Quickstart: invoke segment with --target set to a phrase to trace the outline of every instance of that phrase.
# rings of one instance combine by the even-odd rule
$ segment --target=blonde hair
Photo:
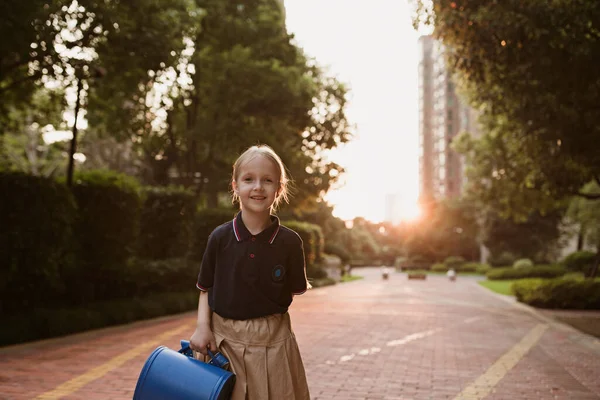
[[[256,145],[249,148],[239,156],[233,165],[232,180],[232,184],[237,181],[240,170],[242,166],[258,156],[262,156],[273,162],[279,171],[279,191],[275,199],[272,209],[275,210],[283,198],[286,203],[289,203],[289,187],[290,181],[287,174],[285,166],[281,159],[273,149],[266,145]],[[234,191],[232,189],[232,202],[234,203],[240,201],[239,195]]]

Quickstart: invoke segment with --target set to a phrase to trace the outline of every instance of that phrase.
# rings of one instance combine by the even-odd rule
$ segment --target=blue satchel
[[[225,369],[229,365],[229,361],[220,353],[213,354],[209,351],[211,358],[208,363],[193,358],[193,352],[189,345],[189,341],[181,340],[181,348],[178,352],[162,346],[154,350],[148,358],[140,374],[134,393],[133,400],[229,400],[235,383],[235,375]]]

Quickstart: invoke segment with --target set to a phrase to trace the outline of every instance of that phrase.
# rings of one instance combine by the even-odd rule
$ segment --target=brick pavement
[[[353,273],[364,275],[364,280],[314,290],[296,299],[291,311],[293,324],[304,359],[313,400],[340,399],[387,399],[391,400],[468,399],[518,400],[523,399],[600,399],[600,346],[599,341],[513,303],[478,286],[473,278],[461,277],[453,283],[440,276],[429,276],[426,281],[408,281],[403,274],[392,274],[389,281],[380,280],[378,269],[356,269]],[[131,399],[139,372],[147,356],[157,345],[156,338],[161,335],[160,343],[172,348],[177,348],[179,339],[188,337],[192,333],[195,316],[193,312],[181,315],[52,340],[0,349],[0,399],[32,399],[45,393],[47,398],[82,399]]]

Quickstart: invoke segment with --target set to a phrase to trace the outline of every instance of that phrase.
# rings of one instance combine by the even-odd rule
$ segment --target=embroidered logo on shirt
[[[279,282],[283,281],[285,273],[285,270],[282,265],[276,265],[272,270],[272,280],[275,282]]]

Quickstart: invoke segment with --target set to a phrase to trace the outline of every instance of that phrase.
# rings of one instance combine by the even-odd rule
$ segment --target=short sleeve
[[[302,241],[299,236],[297,243],[295,243],[290,252],[290,264],[291,288],[292,294],[297,295],[303,294],[308,289],[305,264],[305,258]]]
[[[218,242],[213,231],[208,239],[206,248],[204,252],[196,286],[202,291],[206,291],[213,286],[215,269],[217,258]]]

